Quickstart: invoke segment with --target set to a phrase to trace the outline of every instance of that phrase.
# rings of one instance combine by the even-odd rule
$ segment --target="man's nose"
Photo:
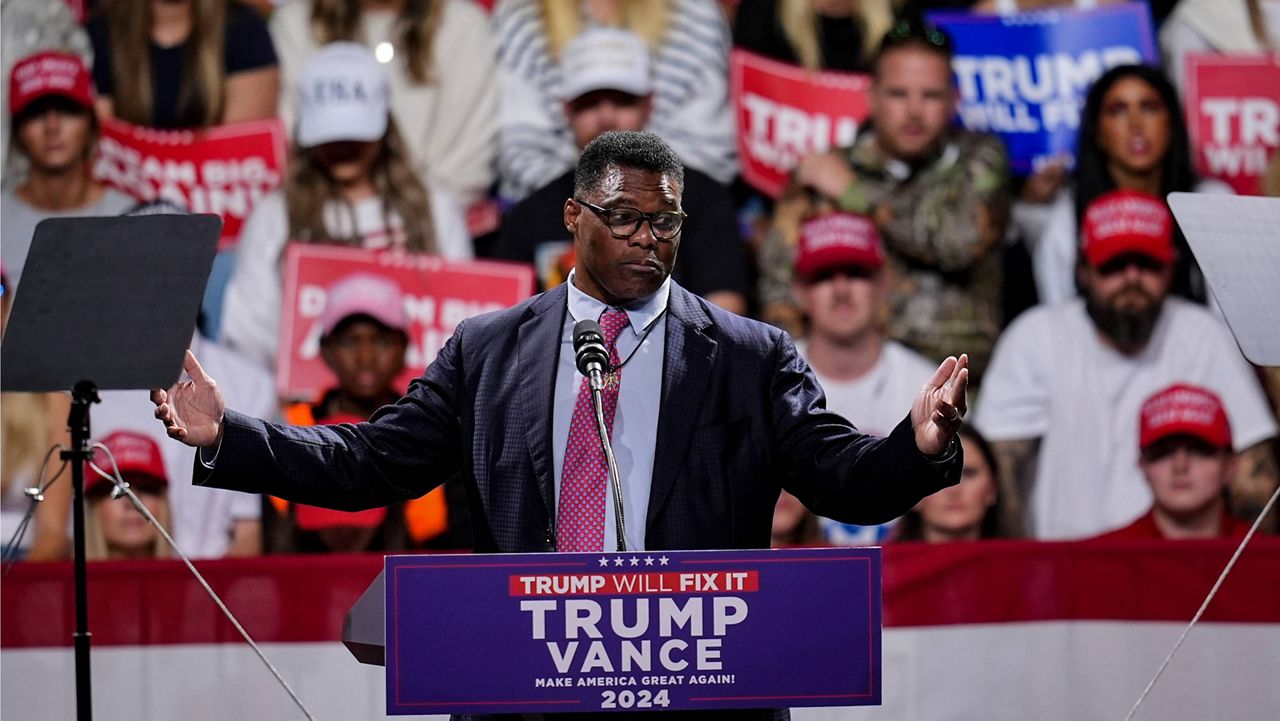
[[[1184,446],[1175,449],[1171,456],[1175,470],[1185,470],[1189,465],[1192,455],[1190,450]]]
[[[63,120],[63,114],[56,109],[50,108],[43,113],[40,119],[43,126],[46,132],[55,131],[59,129]]]
[[[651,221],[649,218],[643,218],[635,233],[630,237],[629,242],[633,245],[648,248],[655,247],[658,241],[652,230]]]

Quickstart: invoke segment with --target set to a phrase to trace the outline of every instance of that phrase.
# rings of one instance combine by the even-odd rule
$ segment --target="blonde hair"
[[[227,0],[191,0],[191,28],[185,44],[183,74],[178,96],[176,117],[180,125],[214,126],[220,122],[225,102],[225,71],[224,64]],[[105,9],[111,41],[111,58],[113,73],[112,103],[114,115],[127,122],[151,126],[154,112],[154,80],[151,75],[151,34],[153,22],[150,0],[111,0]]]
[[[641,38],[652,52],[656,52],[665,37],[673,15],[672,5],[674,0],[617,0],[615,16],[599,19],[605,25],[627,29]],[[554,59],[558,59],[566,44],[583,31],[584,22],[580,0],[538,0],[549,54]]]
[[[88,560],[106,560],[110,558],[110,549],[98,517],[98,509],[103,502],[132,503],[128,498],[111,499],[108,494],[88,500],[85,511],[85,555]],[[148,506],[158,522],[167,529],[170,527],[170,511],[167,490],[164,494],[156,495],[156,502]],[[171,556],[171,550],[157,530],[153,543],[151,558],[167,558]]]
[[[407,66],[410,78],[416,83],[423,84],[432,82],[431,72],[433,45],[437,31],[442,23],[444,0],[406,0],[395,26],[398,40],[407,53]],[[361,41],[357,36],[362,11],[358,0],[314,0],[312,7],[311,26],[314,39],[321,45],[339,41]]]
[[[391,212],[398,214],[404,225],[405,249],[418,252],[438,252],[427,188],[408,160],[408,151],[396,127],[394,119],[389,117],[387,129],[381,142],[382,147],[371,171],[375,194],[383,200],[384,221],[389,229]],[[357,233],[353,212],[326,170],[307,149],[295,144],[292,149],[289,173],[283,190],[288,219],[290,241],[361,246],[363,241],[356,235],[342,238],[333,236],[325,222],[325,208],[331,201],[343,204],[350,211],[352,219],[351,232]]]
[[[802,66],[811,71],[822,69],[823,61],[818,33],[819,20],[810,0],[780,0],[777,4],[779,19],[785,35]],[[857,0],[850,20],[861,27],[863,36],[862,61],[869,64],[877,49],[881,40],[891,27],[893,20],[893,9],[891,0]]]
[[[0,487],[5,495],[12,484],[21,479],[34,485],[41,461],[48,448],[46,400],[44,394],[28,393],[5,393],[0,396]],[[57,463],[56,459],[51,462],[52,469],[56,471]]]

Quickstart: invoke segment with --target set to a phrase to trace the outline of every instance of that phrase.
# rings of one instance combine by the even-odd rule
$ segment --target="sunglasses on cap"
[[[915,42],[919,42],[933,46],[948,52],[952,52],[952,43],[947,33],[930,24],[910,18],[899,18],[886,34],[882,42],[881,52],[890,48]]]

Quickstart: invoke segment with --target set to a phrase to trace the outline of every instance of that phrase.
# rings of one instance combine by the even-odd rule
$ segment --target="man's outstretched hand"
[[[217,445],[220,441],[222,420],[225,410],[225,403],[216,382],[206,374],[193,354],[188,349],[184,361],[184,369],[190,380],[180,381],[166,391],[162,389],[151,390],[151,399],[156,406],[154,414],[165,426],[169,436],[193,447],[208,447]]]
[[[914,430],[916,444],[920,451],[927,455],[936,455],[942,453],[961,426],[967,409],[966,394],[968,380],[967,355],[962,354],[959,358],[949,357],[943,361],[931,379],[924,385],[914,401],[911,411],[911,423]]]

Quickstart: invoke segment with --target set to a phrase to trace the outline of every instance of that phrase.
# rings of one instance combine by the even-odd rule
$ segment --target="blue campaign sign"
[[[955,49],[953,69],[961,95],[960,120],[968,130],[997,133],[1006,143],[1014,172],[1027,175],[1044,162],[1059,156],[1074,158],[1081,111],[1091,83],[1109,68],[1119,65],[1159,62],[1147,3],[1132,2],[1086,10],[1065,9],[1004,15],[957,13],[929,13],[928,20],[951,34]]]
[[[719,552],[707,551],[563,554],[390,556],[385,561],[387,714],[600,712],[651,709],[773,708],[880,704],[881,694],[881,551],[876,547]]]

